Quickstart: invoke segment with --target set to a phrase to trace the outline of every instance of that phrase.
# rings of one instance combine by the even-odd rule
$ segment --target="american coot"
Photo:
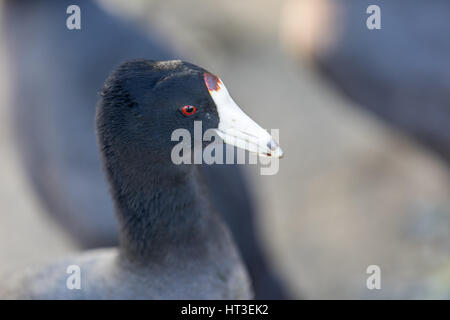
[[[55,218],[82,248],[87,249],[108,246],[116,246],[118,242],[118,231],[96,147],[93,122],[97,92],[112,68],[121,62],[136,57],[150,57],[161,61],[179,57],[156,32],[145,34],[125,21],[106,13],[93,1],[77,0],[82,12],[82,30],[68,30],[65,26],[66,8],[74,2],[67,0],[44,0],[37,2],[30,1],[4,0],[2,25],[9,54],[8,61],[14,92],[12,108],[20,150],[33,185],[46,206],[46,211]],[[199,169],[204,177],[214,205],[231,230],[250,274],[257,298],[281,299],[285,297],[280,281],[272,271],[261,247],[254,221],[257,217],[252,197],[252,189],[248,188],[247,182],[238,165],[202,165]]]
[[[239,146],[254,150],[257,145],[260,154],[279,157],[282,153],[269,134],[255,123],[234,103],[220,79],[203,69],[188,63],[179,61],[162,62],[143,60],[134,60],[123,64],[109,77],[102,92],[102,98],[97,108],[96,124],[99,147],[114,203],[120,231],[120,248],[90,251],[78,257],[70,258],[53,265],[29,271],[25,274],[10,278],[9,285],[4,286],[3,298],[122,298],[126,299],[209,298],[251,298],[252,294],[244,265],[226,228],[212,206],[198,166],[185,164],[177,165],[172,162],[171,151],[176,142],[170,140],[174,129],[185,128],[193,135],[194,121],[202,121],[203,131],[214,127],[220,136],[224,137],[226,142],[247,141]],[[66,286],[66,270],[69,265],[78,265],[81,271],[81,289],[69,290]],[[218,85],[211,87],[211,80]]]

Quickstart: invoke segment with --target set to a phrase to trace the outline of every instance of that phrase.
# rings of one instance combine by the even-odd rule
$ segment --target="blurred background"
[[[346,299],[415,298],[450,298],[450,68],[448,61],[450,51],[450,5],[444,1],[397,1],[395,5],[385,1],[306,0],[247,0],[243,1],[161,0],[97,1],[102,10],[156,38],[182,57],[219,75],[238,104],[263,128],[280,128],[280,144],[285,154],[277,175],[261,176],[257,166],[243,167],[256,201],[258,235],[270,262],[292,298]],[[33,187],[18,137],[27,125],[16,120],[14,106],[20,92],[13,88],[17,70],[10,61],[22,66],[40,64],[43,50],[32,50],[55,33],[54,29],[41,28],[42,33],[21,39],[31,47],[17,46],[19,33],[4,26],[9,1],[2,1],[0,7],[3,22],[0,44],[0,272],[17,269],[82,250],[80,246],[46,211],[37,188]],[[368,30],[366,9],[372,3],[381,7],[381,30]],[[381,290],[368,290],[366,268],[374,264],[381,267]],[[117,48],[127,47],[126,39],[115,40],[116,34],[107,28],[101,36],[117,42]],[[32,84],[46,82],[47,72],[43,69],[27,78]],[[82,30],[65,32],[89,32],[89,24],[82,19],[90,14],[81,7]],[[108,57],[104,52],[98,57],[93,51],[87,68]],[[64,30],[67,15],[63,9],[58,25]],[[24,5],[12,15],[28,8]]]

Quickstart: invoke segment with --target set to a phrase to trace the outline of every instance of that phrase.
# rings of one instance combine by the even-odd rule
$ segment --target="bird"
[[[170,46],[170,40],[163,37],[155,26],[150,34],[144,33],[128,21],[109,14],[93,1],[77,1],[81,11],[81,30],[67,30],[64,21],[67,7],[73,3],[67,0],[57,1],[45,0],[37,2],[13,0],[3,2],[2,21],[13,93],[11,104],[16,141],[27,174],[34,189],[45,206],[45,213],[51,215],[82,250],[118,245],[118,231],[113,213],[113,207],[108,194],[108,186],[104,179],[97,150],[93,124],[97,94],[110,70],[121,62],[136,57],[149,57],[155,60],[173,59],[182,56]],[[273,269],[261,243],[255,223],[257,212],[253,197],[255,191],[248,182],[238,165],[201,165],[200,171],[212,193],[211,200],[231,231],[251,277],[256,298],[267,299],[283,299],[288,297],[286,286]]]
[[[160,61],[137,59],[122,63],[106,80],[96,111],[96,134],[104,171],[109,185],[119,226],[120,244],[118,248],[95,249],[47,266],[31,268],[23,274],[13,275],[3,282],[0,297],[30,299],[251,299],[253,295],[248,274],[225,224],[215,210],[198,165],[188,162],[178,163],[174,160],[173,149],[179,143],[171,138],[174,131],[182,129],[195,136],[195,123],[201,122],[203,132],[211,130],[226,143],[274,159],[282,158],[283,152],[271,135],[257,124],[235,103],[221,79],[203,68],[180,60]],[[76,265],[81,272],[80,288],[68,290],[66,268]],[[194,157],[195,147],[191,144],[185,149],[190,158]],[[208,141],[203,141],[202,148],[208,146]]]

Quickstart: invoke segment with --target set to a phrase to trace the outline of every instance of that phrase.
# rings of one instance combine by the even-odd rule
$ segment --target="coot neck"
[[[105,160],[109,177],[117,215],[119,222],[121,253],[134,259],[143,259],[179,255],[198,255],[204,246],[210,239],[214,223],[207,199],[201,184],[197,165],[175,165],[169,160],[163,160],[148,153],[137,155],[135,149],[133,153],[123,152]]]

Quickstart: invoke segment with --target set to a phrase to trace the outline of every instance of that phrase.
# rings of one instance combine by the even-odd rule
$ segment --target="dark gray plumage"
[[[174,255],[168,256],[164,263],[150,263],[144,266],[140,264],[120,257],[117,249],[102,249],[92,250],[76,257],[63,259],[56,263],[40,268],[30,269],[24,273],[11,275],[0,289],[0,299],[248,299],[252,297],[250,292],[247,274],[235,250],[229,247],[216,244],[208,244],[208,253],[201,259],[182,260],[182,264],[170,263],[180,261],[181,257]],[[81,267],[81,289],[67,290],[66,283],[68,276],[66,269],[71,265],[77,265]],[[225,244],[229,241],[224,239]]]

